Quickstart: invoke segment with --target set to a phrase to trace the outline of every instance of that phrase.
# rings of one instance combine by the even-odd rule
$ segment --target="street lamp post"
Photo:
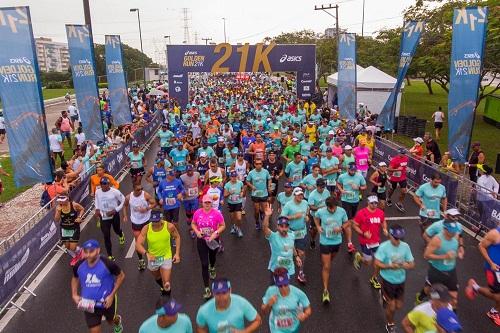
[[[168,79],[168,47],[166,47],[165,52],[166,59],[165,62],[166,60],[165,67],[165,71]],[[171,37],[170,35],[166,35],[165,37],[164,35],[164,39],[168,39],[168,43],[170,46],[171,42]]]
[[[221,19],[223,20],[224,28],[224,43],[227,43],[226,32],[226,18],[224,17]]]
[[[146,88],[146,72],[144,54],[143,49],[142,34],[140,18],[140,12],[139,8],[133,8],[129,10],[131,11],[129,12],[137,12],[138,23],[139,27],[140,41],[141,50],[142,56],[141,54],[143,72],[143,76],[144,88]]]

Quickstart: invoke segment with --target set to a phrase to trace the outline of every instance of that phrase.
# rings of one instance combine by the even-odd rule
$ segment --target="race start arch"
[[[167,45],[169,97],[178,101],[180,106],[184,107],[188,102],[188,72],[209,72],[213,73],[236,72],[296,72],[297,98],[307,100],[313,96],[315,88],[315,69],[316,49],[315,45],[289,44],[277,44],[273,43],[267,44],[259,43],[255,45],[246,44],[238,45],[232,45],[228,43],[224,43],[216,45]]]

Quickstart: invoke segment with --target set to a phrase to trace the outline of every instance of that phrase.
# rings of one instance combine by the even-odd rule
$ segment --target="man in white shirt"
[[[56,158],[58,156],[59,156],[61,163],[64,159],[63,148],[63,142],[62,137],[59,133],[59,130],[56,128],[52,128],[52,134],[50,134],[48,138],[49,140],[49,145],[51,153],[51,157],[55,166]]]
[[[111,231],[112,226],[114,231],[119,237],[120,246],[125,244],[125,237],[120,225],[120,211],[124,205],[125,199],[124,195],[118,190],[110,186],[109,178],[102,177],[100,181],[101,187],[96,190],[95,195],[95,208],[96,206],[95,214],[96,218],[100,218],[100,227],[104,237],[106,251],[110,260],[115,260],[112,254]]]
[[[436,140],[439,140],[440,136],[440,132],[443,127],[443,124],[445,116],[442,110],[441,106],[439,106],[437,111],[434,112],[431,117],[434,119],[435,135]]]
[[[487,221],[491,213],[488,208],[490,205],[491,201],[499,198],[499,184],[493,176],[491,175],[493,170],[490,166],[484,164],[484,165],[477,167],[481,175],[477,181],[477,199],[479,214],[480,212],[481,222]]]
[[[78,111],[74,102],[72,104],[68,106],[67,110],[70,117],[71,122],[72,122],[74,127],[77,128],[76,123],[78,120],[79,122],[79,116]]]

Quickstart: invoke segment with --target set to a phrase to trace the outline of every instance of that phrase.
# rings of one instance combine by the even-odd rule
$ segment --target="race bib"
[[[72,237],[74,235],[75,231],[74,229],[61,229],[62,238],[63,237]]]
[[[135,169],[139,168],[139,163],[137,162],[131,162],[131,168]]]
[[[327,179],[327,186],[335,186],[336,183],[334,179]]]
[[[204,236],[209,236],[211,235],[213,231],[212,228],[208,227],[205,227],[200,229],[200,233]]]
[[[224,162],[224,157],[219,157],[218,160],[219,164],[223,164]]]
[[[370,244],[366,244],[366,247],[369,249],[375,248],[379,246],[381,244],[377,242],[377,243]]]
[[[393,173],[393,177],[399,178],[399,176],[400,178],[402,174],[401,171],[394,171]]]
[[[500,271],[496,271],[495,274],[497,282],[498,283],[500,283]]]
[[[240,195],[238,194],[231,194],[229,197],[230,201],[237,202],[235,201],[239,201],[240,197]]]
[[[163,263],[165,259],[163,256],[157,256],[159,257],[155,257],[155,258],[152,262],[154,266],[161,266]]]
[[[283,329],[285,329],[290,328],[293,324],[293,320],[291,317],[285,316],[278,316],[280,317],[276,317],[275,322],[276,327]]]
[[[303,239],[306,235],[307,232],[305,228],[304,229],[296,230],[294,231],[295,239]]]
[[[167,198],[166,200],[166,204],[170,206],[175,205],[176,203],[176,198]]]
[[[333,226],[326,228],[325,233],[327,238],[335,238],[338,234],[339,233],[335,232],[335,227]]]
[[[353,191],[349,191],[344,193],[344,197],[349,200],[353,200],[355,197],[355,193]]]
[[[359,159],[359,165],[362,166],[367,165],[368,161],[367,159]]]
[[[263,196],[264,195],[264,191],[262,190],[255,190],[254,192],[254,196],[259,197]]]
[[[385,186],[383,187],[378,187],[377,189],[377,193],[384,193],[386,191],[386,187]]]
[[[198,188],[196,187],[192,187],[194,188],[188,188],[187,193],[189,197],[197,196],[198,194]]]
[[[179,167],[180,167],[185,165],[185,161],[178,161],[174,164]]]
[[[300,174],[294,174],[292,178],[292,179],[294,182],[299,181],[302,179],[302,175]]]
[[[427,216],[431,218],[435,217],[436,215],[436,210],[432,209],[427,209],[426,212]]]
[[[271,191],[274,191],[276,188],[276,183],[272,182],[271,184],[271,188],[270,186]]]
[[[281,267],[287,268],[289,270],[290,267],[291,269],[292,259],[293,258],[288,257],[278,256],[277,259],[278,266]]]

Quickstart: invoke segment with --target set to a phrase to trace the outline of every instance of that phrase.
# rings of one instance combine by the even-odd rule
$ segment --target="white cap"
[[[293,136],[292,141],[299,141],[299,139],[295,137],[294,138]]]
[[[218,137],[218,142],[224,142],[224,140],[225,142],[224,137]]]
[[[301,187],[295,187],[292,193],[294,195],[300,195],[304,193]]]
[[[450,208],[452,209],[449,209],[444,212],[446,214],[444,215],[457,216],[461,215],[461,214],[459,210],[455,208]]]
[[[425,141],[420,137],[417,137],[412,140],[418,143],[421,144]]]
[[[375,195],[371,195],[367,197],[368,203],[376,203],[374,202],[378,203],[378,197]]]
[[[207,153],[203,151],[200,153],[200,157],[207,157]]]
[[[327,133],[330,135],[335,135],[335,132],[332,130],[331,130]]]
[[[382,161],[383,162],[379,162],[378,165],[379,167],[386,166],[388,165],[386,163]]]
[[[344,148],[344,150],[352,150],[353,149],[350,145],[346,145]]]

